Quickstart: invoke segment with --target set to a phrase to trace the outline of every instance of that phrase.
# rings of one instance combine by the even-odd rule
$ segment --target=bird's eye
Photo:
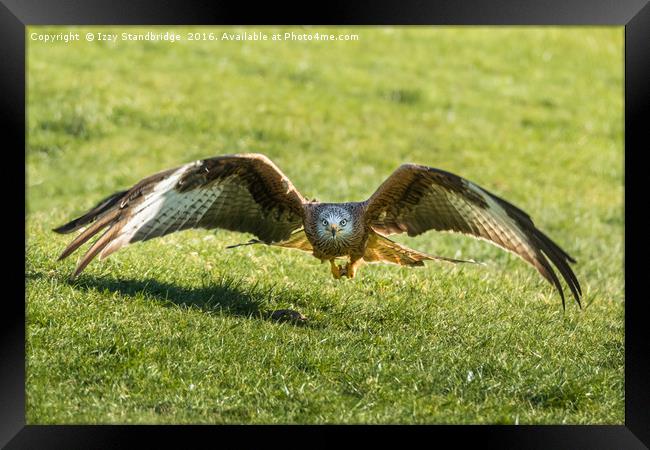
[[[347,220],[345,219],[344,219],[340,221],[340,225],[343,226],[345,226],[347,224]]]
[[[327,226],[328,222],[325,218],[324,220],[323,218],[322,223],[324,226]]]

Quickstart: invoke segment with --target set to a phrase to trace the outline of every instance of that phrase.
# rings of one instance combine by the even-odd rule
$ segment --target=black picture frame
[[[102,1],[95,0],[0,0],[0,95],[5,163],[2,180],[5,203],[10,200],[11,209],[2,222],[9,228],[4,235],[5,263],[5,282],[0,348],[0,445],[9,448],[108,448],[135,445],[137,439],[146,439],[149,447],[175,438],[199,446],[215,446],[223,442],[223,434],[236,434],[240,444],[255,436],[281,432],[283,444],[314,442],[333,431],[348,433],[361,427],[256,427],[253,434],[248,426],[27,426],[25,420],[25,285],[19,282],[21,269],[15,261],[25,260],[25,197],[14,196],[18,182],[25,184],[24,171],[17,170],[9,157],[21,154],[16,149],[25,148],[26,92],[25,27],[29,25],[93,25],[97,24],[134,25],[162,24],[205,25],[251,24],[376,25],[625,25],[625,278],[626,294],[625,317],[625,425],[588,426],[464,426],[376,427],[364,437],[381,437],[409,431],[430,445],[448,439],[456,445],[471,442],[490,448],[557,448],[622,449],[647,448],[650,442],[650,394],[647,381],[650,370],[647,357],[650,349],[643,307],[646,300],[641,291],[644,250],[638,243],[644,222],[635,218],[642,194],[644,139],[647,135],[647,112],[650,102],[650,9],[647,0],[545,0],[523,2],[514,0],[420,2],[415,0],[363,3],[333,1],[320,5],[286,7],[273,3],[252,6],[238,2],[127,0]]]

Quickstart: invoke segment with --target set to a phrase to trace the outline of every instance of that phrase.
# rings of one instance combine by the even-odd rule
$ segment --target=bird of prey
[[[258,238],[241,245],[264,244],[303,250],[324,262],[329,261],[334,278],[353,278],[362,263],[384,262],[408,266],[423,266],[425,260],[443,260],[451,262],[473,262],[431,255],[408,248],[388,238],[392,234],[404,233],[415,236],[430,230],[462,233],[489,242],[517,255],[530,264],[559,291],[564,307],[565,301],[563,289],[552,265],[559,271],[579,305],[582,292],[578,281],[569,264],[576,261],[536,227],[528,214],[510,203],[467,180],[449,172],[417,164],[403,164],[386,179],[369,199],[360,202],[328,203],[307,200],[273,162],[264,155],[250,153],[219,156],[197,161],[147,177],[128,189],[109,196],[85,214],[54,230],[58,233],[69,233],[83,229],[61,254],[59,259],[65,258],[94,236],[105,230],[80,260],[72,277],[76,277],[97,254],[102,259],[128,244],[191,228],[222,229],[251,233]],[[348,258],[346,265],[337,265],[336,258]]]

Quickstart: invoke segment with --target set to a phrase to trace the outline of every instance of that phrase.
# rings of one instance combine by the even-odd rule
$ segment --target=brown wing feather
[[[283,241],[274,242],[268,245],[301,250],[307,252],[312,253],[314,249],[312,245],[309,241],[303,228],[292,233],[288,239]],[[257,239],[253,239],[248,242],[227,246],[228,249],[244,246],[263,244],[265,243]]]
[[[222,156],[198,161],[145,178],[128,191],[123,191],[107,198],[86,214],[54,230],[60,233],[68,233],[90,224],[63,252],[60,258],[65,258],[80,246],[103,229],[109,228],[95,243],[81,260],[74,275],[79,274],[98,253],[103,258],[129,243],[146,240],[189,228],[221,228],[236,231],[252,233],[265,243],[282,241],[290,237],[291,233],[302,226],[304,199],[284,174],[263,154],[239,154]]]
[[[423,261],[430,260],[440,260],[455,263],[476,263],[475,261],[454,259],[440,256],[429,255],[407,247],[393,241],[386,237],[372,231],[368,238],[367,246],[363,256],[364,261],[369,262],[383,262],[409,266],[425,266]]]
[[[366,203],[366,222],[373,229],[382,234],[408,233],[411,237],[430,230],[446,231],[462,233],[488,241],[519,256],[532,265],[550,282],[558,289],[564,306],[565,300],[563,290],[550,262],[554,264],[567,283],[576,301],[580,305],[581,288],[575,275],[568,263],[576,261],[536,227],[530,217],[522,210],[473,183],[454,174],[441,170],[414,164],[404,164],[397,169],[378,189]]]
[[[308,239],[303,228],[293,233],[287,240],[275,243],[272,245],[288,248],[292,248],[311,253],[314,250],[312,245]]]

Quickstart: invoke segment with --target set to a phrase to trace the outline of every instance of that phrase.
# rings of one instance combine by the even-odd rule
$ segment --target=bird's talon
[[[331,262],[330,260],[331,267],[331,271],[335,279],[340,279],[341,277],[341,273],[340,271],[341,267],[340,265],[338,266],[335,264],[333,260]]]

